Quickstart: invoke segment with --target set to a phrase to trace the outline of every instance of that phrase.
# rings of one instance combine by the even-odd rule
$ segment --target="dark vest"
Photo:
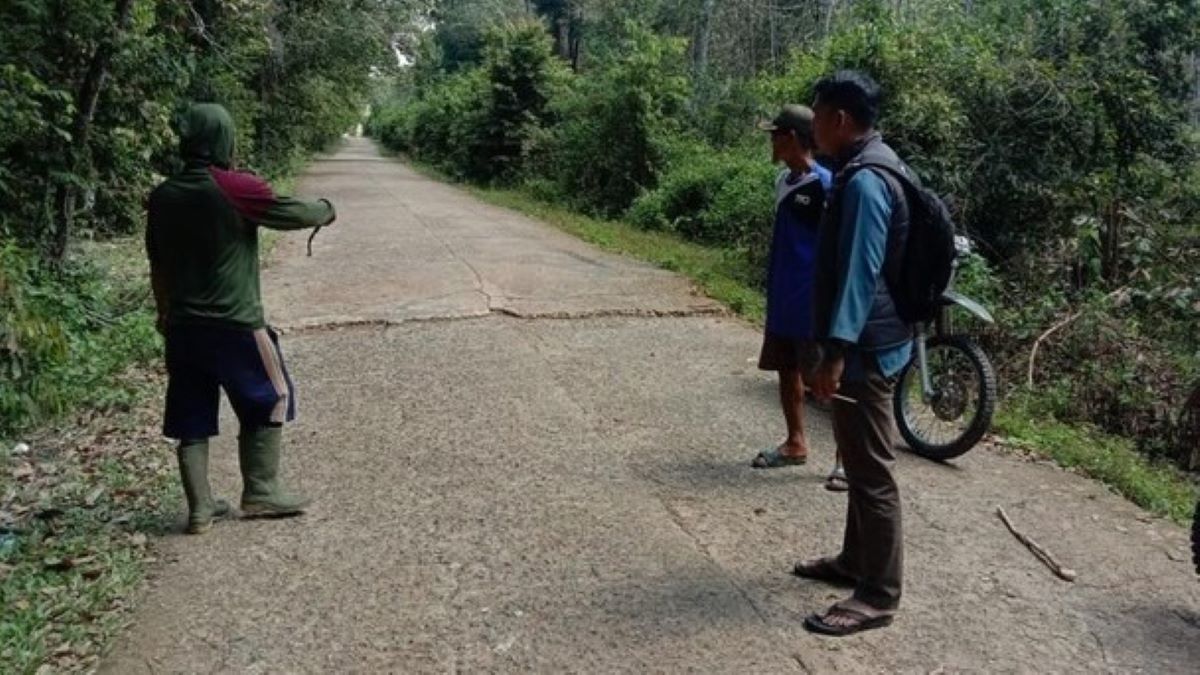
[[[886,279],[895,278],[907,238],[909,213],[903,189],[895,178],[882,171],[860,168],[865,162],[904,166],[895,152],[876,133],[869,136],[848,154],[849,159],[837,164],[833,190],[821,226],[816,258],[817,266],[814,293],[815,328],[817,337],[829,336],[838,288],[839,271],[844,264],[839,259],[838,243],[841,235],[842,199],[846,185],[856,170],[872,170],[884,180],[892,197],[893,207],[889,227],[884,265],[868,317],[857,346],[864,350],[880,350],[903,344],[913,338],[913,326],[903,321],[896,311]]]

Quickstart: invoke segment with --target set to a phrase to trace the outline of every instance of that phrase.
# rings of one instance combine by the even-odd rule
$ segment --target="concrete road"
[[[298,234],[282,243],[264,280],[272,321],[286,329],[284,348],[299,388],[301,419],[287,432],[286,477],[317,500],[311,514],[295,520],[222,523],[205,537],[167,536],[163,562],[142,597],[132,626],[101,670],[112,673],[451,672],[661,672],[746,673],[831,672],[1196,672],[1200,659],[1200,585],[1190,569],[1182,528],[1153,518],[1089,480],[991,448],[980,448],[950,466],[901,456],[908,567],[903,612],[893,628],[839,641],[805,634],[802,617],[839,599],[838,592],[788,575],[796,558],[836,551],[844,515],[844,497],[820,489],[833,454],[827,419],[817,412],[808,417],[814,462],[805,468],[753,471],[748,459],[782,436],[773,380],[753,368],[760,337],[671,274],[598,251],[548,227],[419,176],[360,139],[309,169],[301,191],[337,202],[342,219],[318,238],[310,259]],[[1059,581],[1007,532],[993,513],[998,505],[1080,575],[1076,584]],[[214,449],[214,485],[230,497],[239,490],[230,417]]]

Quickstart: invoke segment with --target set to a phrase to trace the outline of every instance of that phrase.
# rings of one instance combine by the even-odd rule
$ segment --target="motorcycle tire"
[[[992,364],[979,346],[965,336],[936,336],[926,341],[927,361],[933,363],[938,352],[947,353],[957,352],[965,361],[973,372],[977,390],[975,394],[978,401],[973,417],[961,432],[952,438],[932,439],[922,435],[909,408],[909,391],[915,385],[919,389],[921,385],[911,379],[921,377],[915,355],[900,373],[893,399],[893,409],[897,426],[901,436],[910,449],[920,456],[941,462],[960,456],[972,449],[990,429],[996,401],[996,378]],[[938,374],[934,372],[933,379],[937,387]]]

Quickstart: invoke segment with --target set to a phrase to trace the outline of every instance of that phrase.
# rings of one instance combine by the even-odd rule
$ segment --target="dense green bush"
[[[137,269],[128,259],[103,261],[103,267],[84,258],[74,259],[64,267],[53,269],[40,261],[37,252],[8,245],[0,248],[0,439],[8,436],[29,422],[48,419],[79,404],[101,406],[125,403],[132,393],[112,380],[129,365],[157,356],[160,345],[154,327],[153,311],[142,274],[113,275],[112,266]],[[137,247],[122,246],[123,255],[137,254]]]
[[[479,151],[482,142],[487,84],[481,70],[469,70],[450,75],[429,90],[428,94],[415,101],[409,107],[394,112],[394,124],[382,131],[385,137],[389,135],[399,141],[394,147],[426,160],[451,174],[464,177],[472,174],[474,165],[489,161]]]
[[[431,77],[418,91],[411,91],[403,105],[386,102],[374,113],[368,129],[388,146],[428,162],[453,175],[482,181],[515,179],[524,172],[552,112],[549,107],[556,91],[567,85],[567,69],[551,54],[549,41],[541,24],[525,22],[489,31],[485,37],[479,66]]]
[[[557,185],[562,200],[592,213],[615,215],[625,211],[643,190],[653,188],[668,159],[669,146],[685,129],[680,120],[689,90],[683,56],[685,44],[679,40],[660,37],[637,25],[627,25],[621,48],[610,61],[598,65],[594,74],[578,79],[552,106],[559,123],[548,133],[537,172]]]
[[[778,170],[769,163],[769,147],[764,140],[757,157],[746,151],[717,152],[690,143],[686,151],[679,151],[659,177],[657,187],[642,194],[627,212],[627,219],[643,227],[673,231],[689,239],[706,243],[742,246],[768,239],[773,220],[773,183]]]
[[[645,192],[633,203],[625,217],[633,223],[646,228],[673,231],[686,237],[712,243],[726,243],[725,232],[707,232],[705,226],[706,216],[717,194],[735,168],[729,166],[731,158],[702,147],[674,160],[658,178],[656,188]]]
[[[565,86],[567,75],[566,68],[553,54],[543,26],[537,22],[523,22],[507,30],[489,32],[484,61],[484,69],[489,87],[482,123],[476,132],[480,134],[479,153],[488,161],[472,163],[477,177],[485,179],[512,179],[527,170],[527,162],[542,129],[551,117],[550,103],[558,88]]]

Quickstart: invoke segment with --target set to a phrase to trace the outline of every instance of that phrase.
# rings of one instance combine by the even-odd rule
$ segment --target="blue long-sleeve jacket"
[[[873,359],[884,377],[894,376],[911,357],[911,341],[871,352],[856,348],[870,312],[878,284],[883,283],[882,272],[887,245],[888,231],[894,206],[892,196],[884,180],[871,170],[863,170],[854,174],[845,187],[842,202],[838,247],[838,282],[828,337],[848,344],[843,377],[844,381],[861,381],[865,379],[863,359]]]

